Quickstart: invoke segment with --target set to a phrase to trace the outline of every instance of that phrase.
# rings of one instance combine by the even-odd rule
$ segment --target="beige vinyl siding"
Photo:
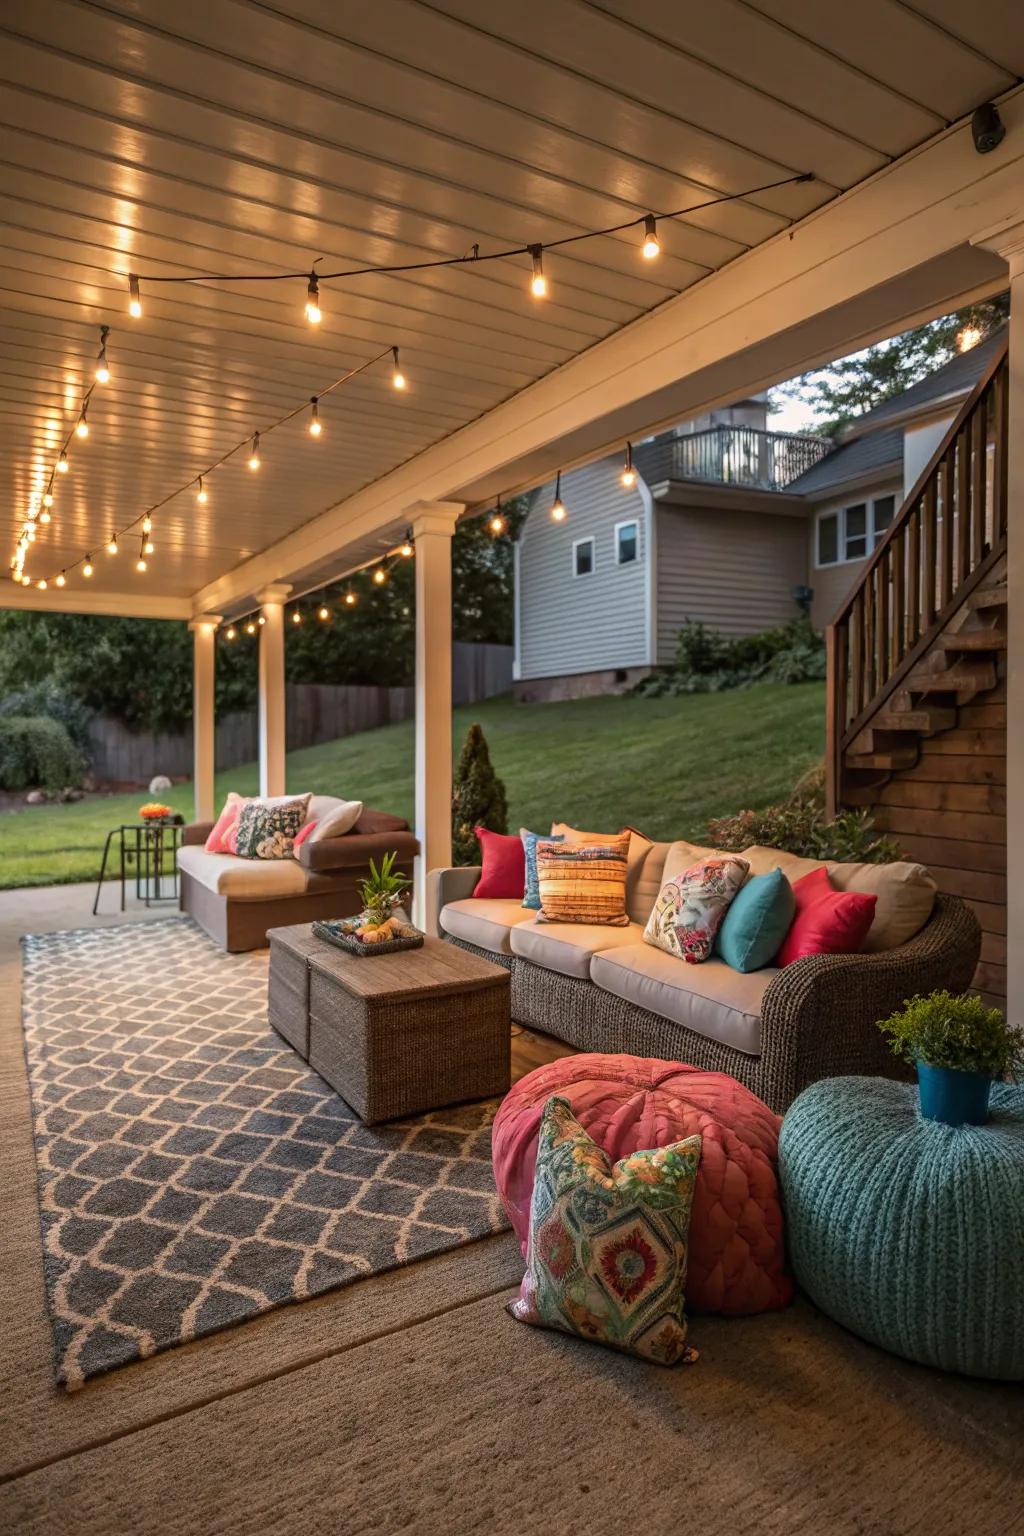
[[[563,523],[553,523],[548,514],[555,492],[551,482],[533,494],[532,507],[520,537],[518,572],[519,677],[523,680],[645,665],[648,659],[645,588],[647,545],[643,499],[637,490],[626,491],[620,484],[621,459],[614,458],[585,466],[562,477],[562,499],[569,514]],[[638,560],[622,567],[616,563],[615,524],[631,520],[638,523]],[[573,544],[584,537],[594,539],[594,568],[590,575],[574,577]]]
[[[808,582],[807,531],[804,517],[769,513],[660,506],[657,510],[657,625],[658,662],[663,665],[674,660],[678,630],[687,619],[699,620],[729,636],[754,633],[790,620],[799,613],[792,595],[793,588]]]

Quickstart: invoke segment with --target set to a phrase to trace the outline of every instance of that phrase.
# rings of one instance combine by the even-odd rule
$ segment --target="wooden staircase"
[[[928,865],[941,888],[971,901],[982,923],[984,947],[974,985],[994,1003],[1005,1002],[1006,920],[1006,504],[1007,362],[1005,345],[969,397],[828,630],[827,788],[830,808],[869,807],[875,826],[895,838],[908,857]]]

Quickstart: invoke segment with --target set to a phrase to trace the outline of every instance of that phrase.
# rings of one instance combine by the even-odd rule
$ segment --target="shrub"
[[[507,833],[507,799],[504,785],[495,773],[484,734],[478,723],[469,728],[454,777],[452,811],[453,862],[457,865],[476,865],[479,861],[479,847],[474,830],[478,825],[499,833]]]
[[[888,863],[901,858],[901,850],[893,839],[876,834],[867,811],[842,811],[832,822],[826,818],[824,804],[824,763],[810,770],[799,782],[788,800],[760,811],[747,810],[709,821],[704,836],[711,845],[725,851],[738,852],[754,844],[786,850],[803,857],[842,862]]]
[[[57,720],[45,717],[6,716],[0,719],[0,789],[15,791],[31,788],[59,789],[79,784],[83,769],[82,759],[65,727]]]
[[[46,682],[41,682],[28,685],[6,694],[0,701],[0,717],[50,717],[64,726],[76,747],[88,759],[90,748],[89,725],[94,715],[85,703]]]
[[[728,638],[697,621],[687,620],[678,633],[675,664],[669,669],[662,669],[638,685],[637,692],[650,696],[679,695],[723,691],[772,680],[786,684],[824,680],[827,671],[824,640],[803,615],[782,626],[749,636]]]
[[[887,1038],[894,1053],[913,1065],[920,1061],[932,1066],[987,1074],[994,1077],[1015,1076],[1024,1065],[1024,1030],[1009,1027],[1001,1010],[987,1006],[976,994],[951,995],[946,989],[907,1000],[902,1008],[886,1019],[879,1021],[877,1026]]]

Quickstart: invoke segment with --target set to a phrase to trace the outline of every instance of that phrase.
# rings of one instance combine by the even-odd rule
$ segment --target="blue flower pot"
[[[989,1117],[989,1097],[993,1079],[983,1072],[965,1071],[936,1066],[919,1061],[917,1065],[921,1114],[923,1118],[953,1126],[985,1124]]]

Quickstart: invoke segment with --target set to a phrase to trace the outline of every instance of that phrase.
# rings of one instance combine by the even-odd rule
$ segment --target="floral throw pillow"
[[[239,857],[255,859],[280,859],[292,856],[294,841],[305,821],[308,807],[308,796],[296,800],[272,805],[256,800],[247,801],[241,810],[237,825],[236,851]]]
[[[507,1308],[516,1320],[569,1333],[666,1365],[697,1358],[688,1346],[684,1299],[691,1203],[702,1144],[699,1134],[660,1149],[634,1152],[613,1165],[580,1124],[567,1101],[555,1096],[546,1103],[540,1127],[527,1252],[527,1270],[518,1299]]]
[[[706,858],[664,882],[643,934],[644,941],[692,964],[701,963],[709,957],[720,925],[731,903],[743,885],[750,867],[747,861],[734,855],[723,854]]]

